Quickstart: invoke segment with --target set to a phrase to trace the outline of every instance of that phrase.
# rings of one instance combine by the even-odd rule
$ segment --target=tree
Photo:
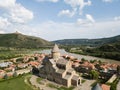
[[[82,62],[86,61],[85,58],[82,58],[81,60]]]
[[[120,66],[118,64],[117,69],[117,73],[119,77],[120,74]]]
[[[16,77],[17,76],[17,72],[14,72],[13,75],[13,77]]]
[[[99,72],[94,70],[91,70],[89,74],[91,79],[98,79],[99,76]]]
[[[8,79],[8,75],[6,73],[3,78],[6,79]]]

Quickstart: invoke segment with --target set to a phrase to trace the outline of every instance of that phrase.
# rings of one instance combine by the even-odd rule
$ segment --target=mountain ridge
[[[52,46],[50,45],[54,44],[48,41],[38,37],[30,36],[19,33],[8,33],[6,34],[0,34],[0,39],[1,43],[0,41],[0,47],[6,47],[21,48],[36,48],[48,46]]]
[[[53,41],[54,43],[66,45],[86,45],[99,46],[99,44],[102,45],[111,43],[120,42],[120,35],[115,36],[106,38],[90,39],[65,39]]]

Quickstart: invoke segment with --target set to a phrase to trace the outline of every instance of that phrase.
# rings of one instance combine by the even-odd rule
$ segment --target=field
[[[22,77],[18,77],[10,80],[2,81],[0,83],[0,90],[33,90],[30,86],[26,85],[25,81],[24,83],[24,79],[25,77],[23,75]]]

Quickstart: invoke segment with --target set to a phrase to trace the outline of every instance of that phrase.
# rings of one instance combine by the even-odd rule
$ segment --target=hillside
[[[68,45],[84,45],[97,46],[111,43],[120,42],[120,35],[117,36],[108,38],[92,39],[68,39],[53,41],[54,42],[59,44]]]
[[[115,59],[120,61],[120,42],[114,42],[116,43],[106,44],[95,48],[87,49],[83,52],[86,52],[88,55],[92,55],[93,56],[106,58]]]
[[[6,47],[21,48],[35,48],[44,47],[52,45],[52,43],[43,39],[36,37],[24,35],[20,33],[11,33],[9,34],[0,34],[0,47]]]
[[[117,36],[108,38],[94,39],[68,39],[55,41],[53,42],[58,43],[66,46],[65,49],[67,51],[74,53],[88,55],[99,57],[112,59],[119,60],[120,62],[120,35]],[[71,49],[74,48],[74,50]]]

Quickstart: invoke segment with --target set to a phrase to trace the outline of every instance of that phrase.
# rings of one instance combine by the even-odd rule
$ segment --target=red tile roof
[[[102,89],[103,90],[110,90],[110,86],[105,84],[103,84],[101,85]]]

